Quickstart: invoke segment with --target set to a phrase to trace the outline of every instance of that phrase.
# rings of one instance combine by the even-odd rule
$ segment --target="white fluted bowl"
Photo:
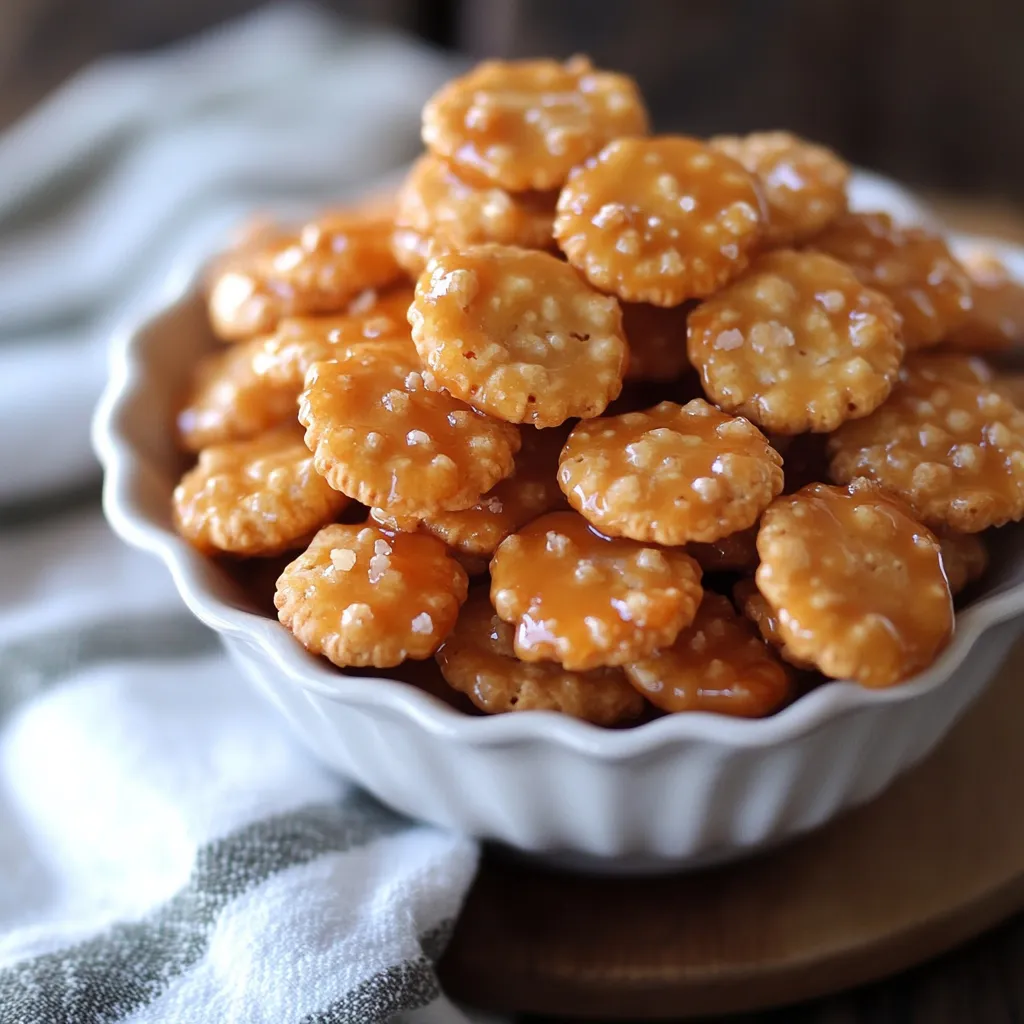
[[[468,716],[414,686],[395,680],[344,674],[309,654],[276,621],[252,611],[220,568],[175,535],[170,516],[170,495],[184,465],[171,431],[175,401],[199,352],[212,345],[193,276],[170,302],[119,333],[113,344],[110,381],[95,418],[94,443],[106,471],[103,505],[111,525],[124,540],[161,557],[193,614],[220,634],[233,658],[324,763],[355,780],[387,804],[412,815],[576,867],[612,871],[674,869],[731,858],[819,826],[846,808],[870,799],[933,748],[989,681],[1021,627],[1024,604],[1024,531],[1017,527],[1001,530],[984,590],[958,617],[955,637],[939,660],[917,678],[890,690],[874,691],[841,681],[821,686],[770,719],[744,721],[703,713],[668,715],[631,729],[605,730],[552,712],[532,712],[490,717]],[[861,177],[853,190],[859,205],[894,209],[904,217],[920,212],[906,193],[874,178]],[[1001,253],[1024,281],[1024,251],[1003,245]]]

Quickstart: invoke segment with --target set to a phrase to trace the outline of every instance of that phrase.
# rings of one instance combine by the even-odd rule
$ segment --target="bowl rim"
[[[201,282],[202,266],[194,263],[171,274],[159,298],[126,317],[112,335],[108,359],[109,377],[93,418],[91,441],[104,470],[103,509],[110,526],[125,542],[161,558],[186,606],[202,622],[226,638],[253,646],[287,677],[290,684],[337,703],[400,717],[440,739],[486,747],[535,742],[550,744],[602,761],[618,761],[650,755],[671,746],[699,742],[739,748],[764,748],[794,741],[843,716],[919,699],[948,684],[984,632],[1024,612],[1024,582],[983,597],[958,614],[953,639],[933,665],[909,681],[888,689],[869,689],[845,680],[824,684],[769,718],[754,719],[735,718],[702,711],[665,716],[627,729],[607,729],[552,711],[486,716],[469,716],[411,684],[383,677],[346,674],[306,651],[277,621],[223,602],[205,585],[206,559],[169,528],[149,516],[139,497],[148,488],[146,462],[133,441],[131,423],[135,395],[148,373],[142,343],[156,321],[177,314],[193,301]],[[1024,246],[978,236],[949,235],[954,247],[960,251],[981,246],[1000,254],[1016,277],[1024,281]]]

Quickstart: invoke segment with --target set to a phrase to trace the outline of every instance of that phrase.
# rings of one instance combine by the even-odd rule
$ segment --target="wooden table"
[[[776,1021],[846,1021],[999,1022],[1023,1018],[1003,1011],[1024,992],[1014,981],[1024,964],[1024,918],[926,967],[905,971],[984,932],[1024,907],[1024,750],[1020,737],[1024,712],[1024,640],[1020,640],[993,682],[938,749],[877,799],[816,832],[750,860],[692,874],[643,879],[599,879],[561,875],[488,852],[440,969],[451,995],[488,1008],[557,1011],[580,1019],[597,1012],[621,1022],[649,1016],[662,1020],[816,1000],[799,1008],[741,1017],[752,1024]],[[820,996],[906,972],[852,993],[822,1000]]]

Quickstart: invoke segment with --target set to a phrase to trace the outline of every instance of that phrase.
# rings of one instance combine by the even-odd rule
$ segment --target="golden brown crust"
[[[761,256],[744,275],[701,304],[688,319],[688,357],[701,374],[705,392],[722,410],[746,417],[764,429],[781,434],[834,431],[844,420],[866,416],[886,399],[895,381],[904,353],[899,320],[891,301],[878,292],[863,286],[847,266],[822,254],[777,250]]]
[[[751,526],[783,485],[782,460],[760,432],[745,419],[726,416],[699,398],[681,406],[666,401],[646,411],[583,421],[572,430],[559,462],[559,484],[573,506],[603,533],[667,545],[695,542],[709,543]]]
[[[388,286],[402,276],[391,250],[392,221],[375,213],[355,211],[331,211],[306,223],[295,232],[279,229],[267,231],[220,260],[211,278],[208,305],[213,331],[225,341],[237,341],[273,331],[282,317],[316,315],[340,311],[364,289]]]
[[[846,489],[815,483],[794,494],[776,499],[763,516],[757,542],[761,562],[756,573],[757,586],[777,618],[778,632],[794,657],[812,662],[824,673],[835,678],[851,678],[867,687],[886,687],[899,682],[928,666],[949,638],[953,627],[952,601],[935,536],[911,517],[906,507],[869,482],[858,479]]]
[[[763,233],[764,213],[757,182],[741,165],[692,138],[665,136],[649,139],[619,138],[572,172],[558,199],[554,235],[563,252],[594,286],[631,302],[644,302],[666,307],[709,295],[743,271]]]
[[[513,628],[501,620],[491,605],[485,587],[472,593],[462,610],[455,628],[437,654],[437,661],[445,678],[454,689],[467,695],[476,707],[489,714],[535,710],[558,711],[598,725],[612,726],[637,718],[645,708],[643,698],[628,682],[621,669],[599,668],[584,672],[573,672],[551,661],[523,662],[516,658],[513,646]]]
[[[316,468],[336,489],[369,506],[377,506],[401,515],[421,516],[440,511],[468,508],[513,470],[513,456],[521,445],[518,428],[485,416],[449,396],[426,390],[414,352],[375,345],[352,350],[345,359],[313,364],[300,400],[299,421],[307,428],[306,443],[314,454]]]
[[[190,387],[176,421],[178,440],[185,450],[195,452],[213,445],[251,438],[296,418],[300,384],[289,381],[270,380],[259,373],[259,359],[264,343],[262,339],[255,339],[203,357],[196,365]]]
[[[654,705],[667,712],[706,711],[738,717],[761,717],[777,710],[791,695],[793,688],[792,674],[764,642],[750,623],[736,613],[728,599],[716,593],[705,593],[693,623],[680,633],[672,645],[625,666],[626,675],[637,689]]]
[[[257,373],[268,382],[294,388],[296,398],[303,387],[306,373],[313,363],[342,357],[352,348],[374,343],[410,341],[406,312],[412,300],[412,289],[403,286],[380,293],[373,291],[364,293],[342,313],[307,317],[286,317],[279,322],[274,333],[263,342],[254,360]]]
[[[405,269],[417,276],[423,271],[429,258],[432,241],[451,249],[459,249],[487,243],[542,249],[553,249],[552,226],[557,193],[553,192],[509,192],[495,185],[478,188],[464,182],[443,161],[426,154],[414,164],[399,193],[393,242],[396,257]]]
[[[696,562],[681,551],[644,546],[630,540],[604,537],[594,531],[574,512],[554,512],[535,520],[500,545],[491,563],[491,599],[500,618],[516,625],[515,652],[522,660],[553,660],[573,670],[619,665],[641,658],[673,641],[680,630],[691,621],[701,598],[700,569]]]
[[[720,136],[710,139],[710,145],[738,162],[758,178],[768,207],[767,243],[775,246],[796,244],[810,239],[846,210],[849,167],[831,150],[783,131],[770,131],[738,136]]]
[[[828,254],[849,265],[864,284],[889,296],[902,319],[904,343],[909,350],[937,344],[966,319],[971,309],[971,285],[966,273],[953,256],[943,239],[921,228],[900,227],[885,213],[849,213],[839,218],[808,244],[813,249]]]
[[[977,352],[1000,352],[1024,344],[1024,285],[1016,281],[999,258],[984,249],[975,249],[961,257],[961,262],[972,283],[973,308],[965,320],[946,337],[944,344],[952,348]]]
[[[621,390],[627,355],[618,302],[594,291],[566,264],[544,252],[492,245],[442,255],[433,260],[417,283],[415,300],[409,312],[413,338],[425,368],[424,380],[431,390],[444,390],[480,410],[510,422],[553,428],[568,418],[599,415]]]
[[[377,508],[370,509],[372,518],[387,527],[408,532],[419,530],[437,537],[444,542],[472,576],[486,572],[489,558],[504,539],[540,515],[566,507],[565,499],[558,486],[556,476],[558,456],[567,432],[563,430],[539,430],[525,426],[521,432],[523,445],[516,457],[513,473],[501,481],[469,509],[437,513],[420,518],[395,516]]]
[[[563,63],[550,60],[484,61],[468,74],[450,81],[429,100],[423,110],[422,138],[429,151],[451,165],[465,181],[484,186],[492,183],[514,192],[560,188],[569,170],[613,138],[646,133],[647,115],[637,87],[629,77],[595,69],[586,58],[575,57]]]
[[[859,476],[871,479],[908,502],[923,522],[971,533],[1024,517],[1024,414],[989,385],[976,383],[949,371],[948,356],[936,361],[924,353],[907,362],[888,401],[867,418],[846,423],[830,438],[831,476],[841,484]]]
[[[963,266],[939,236],[847,207],[848,166],[832,151],[783,131],[702,138],[648,135],[648,117],[634,80],[572,60],[487,61],[441,88],[423,108],[424,152],[399,186],[343,209],[329,208],[304,224],[255,219],[203,272],[207,313],[222,352],[196,360],[191,388],[175,424],[180,445],[200,457],[175,490],[172,512],[181,535],[257,586],[278,562],[280,619],[313,653],[387,677],[404,658],[427,659],[435,690],[464,712],[547,708],[612,727],[637,715],[701,709],[740,715],[768,714],[795,695],[793,676],[853,675],[867,686],[889,685],[926,666],[945,642],[951,597],[983,573],[988,556],[978,532],[1024,516],[1024,382],[1004,353],[1024,340],[1024,291],[991,247],[966,247]],[[455,623],[471,575],[482,587],[439,656],[450,686],[431,657]],[[988,364],[974,352],[994,351],[1003,362]]]
[[[302,555],[286,567],[277,582],[275,601],[280,620],[310,652],[322,654],[339,667],[373,666],[382,668],[398,665],[407,658],[420,659],[431,657],[453,626],[468,589],[467,575],[436,539],[425,536],[389,533],[371,525],[333,525],[322,528]]]
[[[264,434],[252,440],[231,442],[202,450],[197,466],[185,474],[173,493],[173,508],[178,531],[205,552],[220,551],[243,556],[269,556],[298,547],[316,530],[342,511],[350,500],[333,489],[315,472],[311,455],[303,444],[301,432],[295,425]]]

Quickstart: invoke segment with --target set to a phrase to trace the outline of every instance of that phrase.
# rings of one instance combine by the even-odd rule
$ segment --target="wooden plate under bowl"
[[[879,798],[808,837],[755,859],[690,875],[644,879],[574,878],[488,853],[442,965],[442,981],[453,998],[494,1010],[624,1019],[692,1016],[743,1011],[796,1002],[847,988],[899,971],[959,944],[1024,907],[1024,643],[1019,643],[990,687],[938,751]]]

